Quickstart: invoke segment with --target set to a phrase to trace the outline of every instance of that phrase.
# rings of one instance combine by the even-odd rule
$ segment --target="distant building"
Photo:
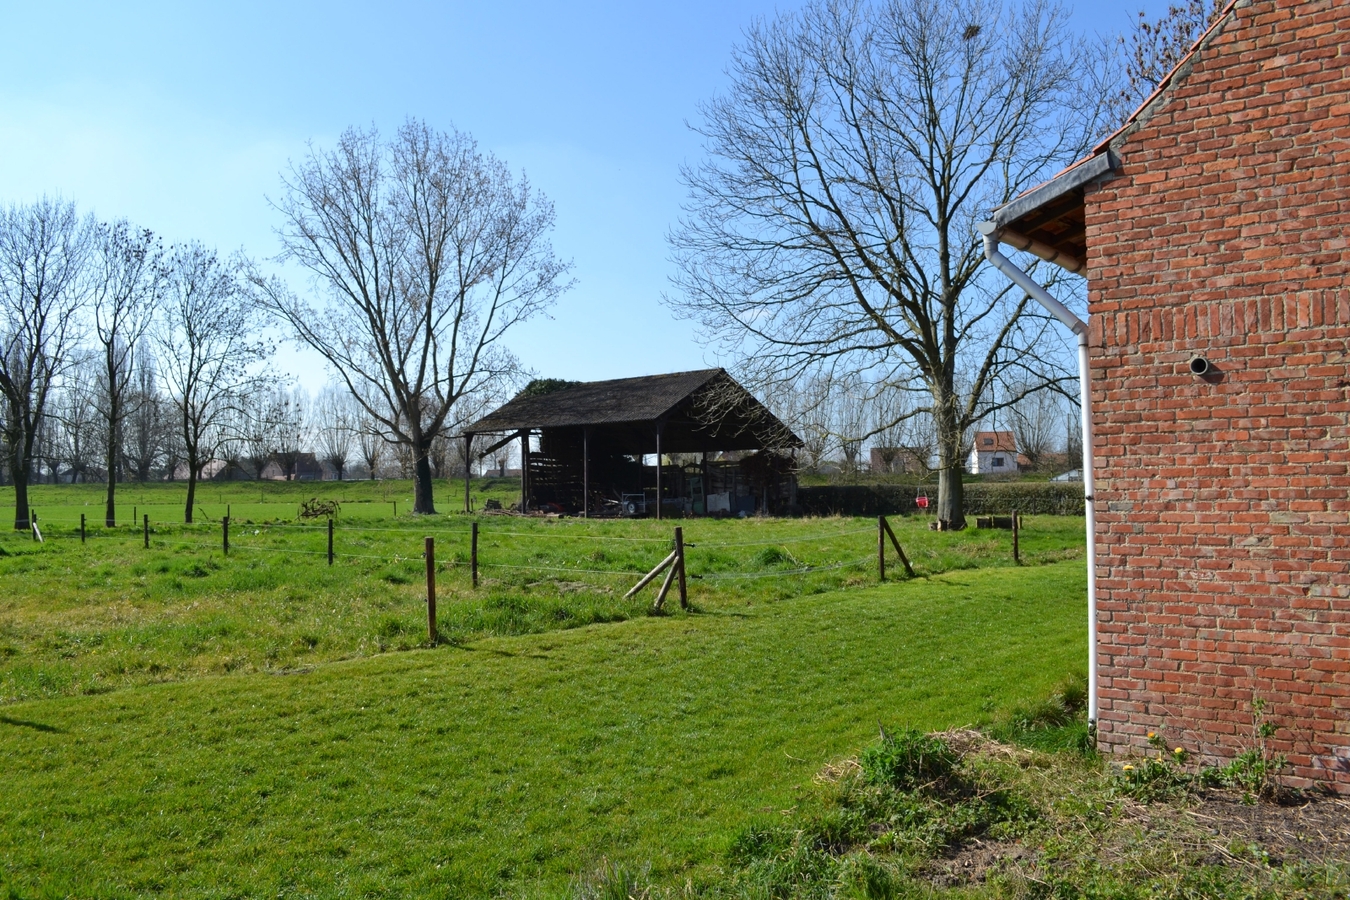
[[[1014,474],[1020,470],[1015,437],[1013,431],[977,431],[968,462],[968,471],[972,474]]]
[[[869,468],[872,473],[881,474],[926,474],[929,468],[927,464],[931,455],[926,448],[904,447],[873,447],[870,451]]]

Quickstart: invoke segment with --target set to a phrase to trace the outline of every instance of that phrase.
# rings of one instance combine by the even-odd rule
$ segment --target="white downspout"
[[[1083,462],[1082,468],[1085,497],[1089,637],[1088,716],[1090,725],[1095,727],[1098,716],[1098,664],[1095,517],[1095,476],[1093,450],[1088,333],[1087,325],[1050,294],[1027,273],[1000,253],[997,245],[1007,238],[1021,237],[1001,232],[993,222],[982,222],[977,226],[984,238],[984,255],[995,267],[1072,331],[1077,336],[1080,376],[1080,401]],[[1071,271],[1080,271],[1083,263],[1064,256],[1052,261]],[[1028,241],[1027,249],[1039,256],[1039,247]],[[1009,240],[1010,245],[1017,246],[1016,242]]]

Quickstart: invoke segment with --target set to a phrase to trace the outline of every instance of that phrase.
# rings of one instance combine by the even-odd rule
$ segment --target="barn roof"
[[[565,428],[601,428],[618,441],[625,438],[636,441],[659,426],[663,429],[663,451],[672,452],[800,447],[802,441],[724,370],[719,368],[583,383],[557,383],[553,390],[540,391],[537,381],[512,400],[465,429],[465,433],[474,434]]]
[[[1084,190],[1091,182],[1110,177],[1121,170],[1121,162],[1113,151],[1137,122],[1161,100],[1171,86],[1184,78],[1194,57],[1212,36],[1221,29],[1236,5],[1237,0],[1231,0],[1222,12],[1162,80],[1156,88],[1119,128],[1100,142],[1090,155],[1081,159],[1046,182],[1028,191],[993,212],[992,222],[999,231],[1024,236],[1076,261],[1085,260],[1087,251]]]

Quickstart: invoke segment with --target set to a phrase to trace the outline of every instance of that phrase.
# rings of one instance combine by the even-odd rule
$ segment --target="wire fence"
[[[528,531],[476,522],[467,527],[437,527],[435,522],[423,521],[405,528],[328,520],[322,523],[287,522],[233,523],[225,516],[220,521],[189,523],[152,521],[147,513],[131,528],[90,528],[83,515],[78,526],[67,524],[44,531],[40,517],[34,512],[31,529],[34,541],[86,541],[136,535],[148,550],[152,538],[177,550],[231,554],[269,554],[315,558],[331,565],[352,562],[398,565],[423,560],[436,542],[450,556],[441,563],[441,571],[467,569],[476,588],[482,571],[500,575],[591,576],[607,579],[651,579],[669,560],[648,571],[658,558],[677,557],[682,598],[685,577],[708,584],[796,578],[849,569],[865,569],[874,559],[884,580],[886,547],[878,540],[875,552],[859,556],[861,535],[882,535],[885,521],[879,518],[877,526],[807,534],[784,534],[750,540],[720,540],[711,535],[683,541],[681,525],[666,535],[640,535],[584,532],[563,526]],[[583,559],[558,559],[576,544],[616,546],[626,568],[595,567],[607,558],[602,549]],[[424,548],[414,543],[380,552],[369,552],[380,544],[388,545],[394,535],[427,541]],[[804,562],[786,548],[793,547],[799,553],[813,544],[819,548],[813,555],[828,557],[815,562]],[[782,548],[763,559],[746,559],[743,551],[755,548]],[[201,540],[211,530],[220,536],[216,542]],[[325,539],[321,546],[302,545],[314,538]],[[172,543],[175,538],[196,538],[187,543]],[[429,573],[428,592],[435,590]]]

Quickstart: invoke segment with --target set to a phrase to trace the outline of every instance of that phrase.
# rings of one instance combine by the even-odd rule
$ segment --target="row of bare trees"
[[[765,397],[766,404],[802,441],[798,459],[804,472],[820,472],[832,466],[849,475],[869,469],[889,474],[902,472],[925,478],[939,469],[939,447],[935,424],[918,399],[892,385],[868,383],[855,375],[830,376],[814,373],[799,380],[791,390],[773,391]],[[1006,390],[1015,398],[1008,405],[1001,405],[998,418],[974,423],[961,437],[962,459],[969,457],[975,430],[994,428],[1013,432],[1019,453],[1026,456],[1032,470],[1053,464],[1059,469],[1072,468],[1072,458],[1078,433],[1076,412],[1070,400],[1051,390],[1028,390],[1026,385],[1014,385]]]
[[[389,140],[372,131],[348,130],[331,152],[314,150],[283,178],[279,263],[297,263],[310,277],[310,292],[303,297],[241,253],[225,259],[196,242],[165,246],[152,232],[123,222],[100,222],[79,215],[73,203],[50,199],[0,210],[0,434],[16,495],[15,526],[29,527],[28,484],[44,461],[50,474],[64,462],[66,477],[106,479],[106,522],[113,525],[117,480],[182,470],[188,482],[184,519],[191,523],[197,483],[210,465],[260,474],[267,459],[292,475],[301,453],[313,452],[342,474],[355,452],[373,472],[387,450],[415,482],[415,512],[433,513],[431,478],[467,464],[452,434],[510,391],[522,369],[502,340],[514,325],[541,313],[572,284],[547,239],[555,215],[549,202],[461,131],[440,132],[411,119]],[[281,326],[295,343],[319,352],[338,380],[312,404],[279,386],[280,378],[266,367],[274,347],[264,336],[269,326]]]
[[[118,471],[128,467],[145,472],[152,468],[166,429],[171,428],[193,483],[214,452],[209,443],[236,396],[267,356],[270,347],[257,337],[258,316],[246,293],[241,261],[220,259],[214,251],[194,242],[165,247],[152,233],[123,222],[101,222],[79,215],[73,203],[46,198],[29,205],[0,209],[0,415],[7,476],[15,486],[15,527],[29,525],[28,487],[43,449],[61,436],[87,471],[96,448],[107,483],[105,517],[113,524]]]

